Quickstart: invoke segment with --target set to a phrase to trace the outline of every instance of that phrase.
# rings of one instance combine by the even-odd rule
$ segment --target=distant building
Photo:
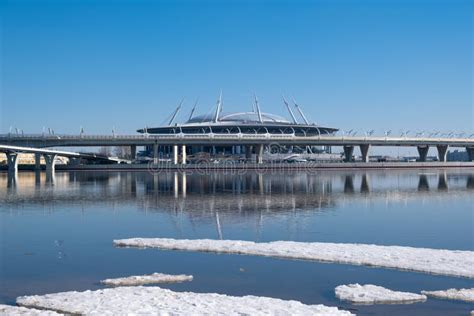
[[[468,155],[466,151],[460,151],[456,149],[457,150],[451,151],[450,150],[447,154],[447,160],[450,161],[468,161]]]

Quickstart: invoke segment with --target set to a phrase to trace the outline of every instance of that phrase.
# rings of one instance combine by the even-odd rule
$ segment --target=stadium
[[[223,112],[221,95],[212,114],[200,115],[194,115],[196,108],[196,103],[190,113],[188,120],[183,123],[174,122],[182,107],[183,100],[172,113],[167,124],[156,127],[145,127],[136,131],[140,133],[153,135],[160,134],[240,134],[244,135],[261,134],[268,134],[304,136],[332,135],[338,132],[337,128],[322,126],[308,121],[300,106],[293,99],[293,107],[283,97],[283,102],[291,119],[274,114],[261,112],[257,97],[254,101],[253,111],[243,112]],[[255,150],[255,146],[211,146],[207,145],[186,147],[187,160],[198,154],[202,156],[206,154],[211,157],[222,155],[240,155],[245,154],[248,158]],[[303,148],[285,146],[278,151],[288,153],[330,153],[330,147],[307,147]],[[159,155],[164,158],[172,152],[171,146],[160,146]],[[153,149],[149,147],[141,156],[151,158]],[[265,152],[269,154],[270,148],[264,148]],[[298,121],[296,114],[300,117]]]

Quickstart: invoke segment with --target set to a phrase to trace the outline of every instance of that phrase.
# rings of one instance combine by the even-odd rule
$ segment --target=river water
[[[430,170],[285,172],[247,173],[217,172],[200,174],[133,172],[58,172],[52,177],[43,173],[21,172],[15,180],[5,174],[0,172],[0,303],[14,304],[16,296],[75,290],[98,289],[100,279],[149,273],[194,274],[193,282],[161,286],[178,291],[213,292],[235,295],[255,295],[297,300],[307,304],[323,304],[348,309],[360,315],[468,315],[474,304],[429,298],[427,302],[405,305],[383,305],[361,306],[339,301],[334,295],[334,287],[343,284],[355,283],[380,285],[394,290],[413,291],[474,287],[473,280],[377,268],[249,256],[172,251],[113,248],[112,239],[136,237],[204,238],[250,240],[260,242],[278,240],[360,243],[467,250],[474,250],[474,170]]]

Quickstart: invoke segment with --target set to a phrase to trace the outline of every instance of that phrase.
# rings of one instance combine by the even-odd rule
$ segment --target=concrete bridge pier
[[[136,150],[137,152],[136,147],[138,146],[134,145],[131,145],[130,148],[130,159],[132,160],[136,159]]]
[[[252,157],[252,146],[250,145],[246,145],[245,148],[245,153],[246,161],[249,162],[250,162],[250,161]]]
[[[368,163],[369,161],[369,153],[370,145],[368,144],[366,145],[360,145],[361,156],[362,158],[362,162]]]
[[[10,189],[16,188],[18,181],[18,173],[16,172],[8,172],[7,177],[7,188],[12,188]]]
[[[14,152],[8,152],[6,153],[8,168],[8,174],[12,175],[16,175],[18,171],[18,153]]]
[[[264,147],[262,144],[258,144],[256,150],[256,160],[257,164],[261,164],[263,163],[263,159]]]
[[[422,162],[426,162],[427,158],[427,155],[429,150],[429,146],[417,146],[417,148],[419,155],[419,161]]]
[[[55,173],[51,171],[48,171],[47,169],[46,173],[45,184],[50,186],[55,184]]]
[[[347,162],[351,162],[352,160],[354,150],[354,146],[343,146],[344,154],[344,161]]]
[[[181,152],[182,150],[182,160],[181,162],[183,165],[186,164],[187,157],[186,150],[186,145],[182,145]]]
[[[35,170],[35,186],[39,187],[41,184],[41,171],[39,170]]]
[[[178,163],[178,145],[173,145],[173,164],[177,165]]]
[[[447,160],[447,153],[448,145],[438,145],[437,147],[438,153],[438,157],[440,162],[446,162]]]
[[[153,164],[158,164],[159,160],[158,162],[158,152],[159,146],[156,142],[153,146]]]
[[[37,153],[35,153],[35,171],[37,171],[41,170],[41,154]]]
[[[45,160],[46,166],[46,172],[49,173],[54,173],[55,169],[55,162],[56,154],[45,154],[43,155]]]
[[[468,156],[468,161],[474,161],[474,147],[466,147],[466,151]]]

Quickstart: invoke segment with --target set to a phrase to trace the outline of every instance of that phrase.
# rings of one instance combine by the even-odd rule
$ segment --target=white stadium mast
[[[171,118],[168,124],[169,125],[171,125],[173,122],[175,118],[179,112],[185,99],[183,98],[173,113]]]
[[[222,91],[221,89],[219,97],[217,101],[217,105],[215,114],[213,120],[214,123],[216,123],[218,122],[218,118],[221,111],[222,99]]]
[[[292,118],[294,124],[298,124],[297,120],[287,101],[284,96],[282,96],[284,104],[286,105],[287,109],[289,112]]]
[[[257,111],[258,117],[260,123],[263,123],[263,121],[259,105],[257,97],[255,93],[254,94],[255,106]]]
[[[195,111],[197,105],[199,100],[199,96],[196,100],[194,105],[192,109],[188,120],[191,120]]]
[[[294,98],[293,97],[293,101],[295,108],[296,108],[303,119],[306,125],[309,125],[309,123],[307,119],[302,111],[300,107],[296,102]]]

